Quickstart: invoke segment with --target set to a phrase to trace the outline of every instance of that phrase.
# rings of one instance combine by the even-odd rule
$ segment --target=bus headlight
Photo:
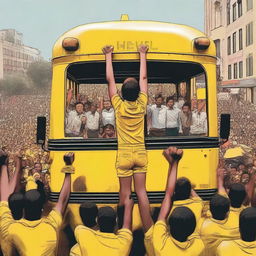
[[[62,42],[62,47],[67,51],[76,51],[79,47],[79,43],[78,39],[72,37],[69,37],[65,38]]]
[[[200,50],[204,50],[208,49],[209,45],[210,47],[210,42],[209,38],[205,37],[198,37],[200,38],[196,38],[194,41],[194,45],[196,49]]]

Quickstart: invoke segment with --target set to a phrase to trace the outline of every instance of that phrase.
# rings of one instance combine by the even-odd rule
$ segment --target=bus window
[[[207,91],[206,80],[203,68],[199,64],[167,62],[148,62],[148,78],[149,82],[148,93],[148,103],[147,112],[145,118],[145,137],[192,136],[208,136],[207,119]],[[70,65],[67,70],[66,89],[67,95],[66,102],[65,137],[77,137],[86,139],[97,138],[116,138],[115,121],[115,114],[108,96],[107,85],[105,79],[105,63],[81,63]],[[113,62],[118,91],[120,91],[123,81],[128,77],[134,77],[138,79],[139,73],[139,62],[121,62],[119,63]]]

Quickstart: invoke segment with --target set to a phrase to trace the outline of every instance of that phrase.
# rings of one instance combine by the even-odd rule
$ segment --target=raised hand
[[[141,44],[138,48],[139,53],[147,53],[149,48],[147,47],[149,46]]]
[[[111,45],[107,45],[102,48],[102,52],[106,55],[108,54],[112,54],[113,53],[114,47]]]
[[[163,154],[166,159],[169,163],[170,164],[171,164],[176,161],[177,162],[179,162],[183,155],[183,150],[179,149],[178,149],[175,147],[171,147],[167,148],[167,149],[163,151]]]
[[[75,156],[73,152],[68,152],[70,153],[66,153],[63,158],[66,165],[72,165],[74,161]]]

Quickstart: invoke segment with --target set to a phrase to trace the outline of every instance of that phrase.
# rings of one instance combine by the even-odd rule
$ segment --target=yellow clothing
[[[172,237],[168,231],[167,224],[163,221],[157,221],[155,225],[154,224],[153,237],[153,242],[155,253],[156,256],[167,256],[171,255],[180,256],[203,256],[204,246],[204,245],[202,241],[199,237],[195,235],[191,235],[185,242],[180,242],[176,240]]]
[[[105,233],[91,229],[82,225],[78,225],[75,230],[75,236],[80,248],[82,256],[93,256],[98,255],[109,256],[107,255],[116,256],[125,256],[129,255],[133,238],[130,230],[126,229],[122,229],[118,230],[117,234],[111,233]]]
[[[1,234],[2,238],[6,240],[10,246],[16,248],[20,256],[29,256],[34,255],[43,256],[51,256],[55,255],[55,251],[57,242],[57,233],[60,226],[62,222],[62,217],[60,213],[53,209],[48,216],[35,221],[30,221],[23,219],[16,221],[13,220],[10,210],[6,204],[5,206],[1,206],[1,208],[4,208],[4,213],[1,218]]]
[[[256,255],[256,241],[251,242],[247,242],[240,240],[235,240],[231,241],[224,241],[218,246],[217,251],[217,256],[230,256],[228,255],[235,256],[241,256]]]
[[[118,146],[129,146],[144,145],[144,117],[146,113],[147,105],[147,94],[143,93],[140,93],[138,99],[135,101],[130,101],[122,100],[118,94],[114,95],[111,100],[115,111],[116,122],[118,142]]]
[[[148,256],[154,256],[155,254],[153,244],[153,233],[154,225],[152,225],[149,230],[145,233],[144,242],[147,255]]]
[[[196,218],[196,223],[197,223],[195,232],[199,230],[199,220],[201,219],[202,213],[204,207],[204,203],[202,199],[199,197],[194,197],[184,200],[182,200],[174,201],[173,206],[171,210],[171,214],[175,208],[185,206],[183,207],[188,207],[194,214]]]
[[[239,229],[240,228],[227,225],[227,219],[223,220],[216,220],[212,218],[206,218],[202,223],[199,233],[205,245],[205,255],[208,256],[215,256],[217,248],[222,241],[227,240],[234,239],[238,239],[240,236]]]
[[[81,252],[80,249],[79,244],[75,244],[71,249],[70,254],[70,256],[81,256]]]
[[[240,208],[236,208],[230,207],[230,210],[229,215],[227,221],[227,225],[239,228],[239,218],[241,211],[245,209],[247,207],[242,205]]]
[[[38,187],[36,182],[35,181],[35,180],[33,176],[27,176],[29,177],[25,180],[27,181],[26,186],[26,191],[33,190],[33,189],[37,189],[37,187]]]
[[[118,149],[116,163],[116,168],[118,177],[127,177],[131,176],[135,173],[146,173],[147,171],[147,166],[148,162],[147,157],[147,153],[144,146],[140,147],[136,146],[137,147],[127,147],[126,149],[120,148]]]

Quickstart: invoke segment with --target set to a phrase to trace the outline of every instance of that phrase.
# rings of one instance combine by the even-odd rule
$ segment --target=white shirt
[[[115,113],[113,108],[112,108],[109,110],[103,109],[102,112],[102,122],[103,126],[108,125],[106,124],[110,124],[114,126],[115,126]]]
[[[80,133],[81,126],[82,122],[81,120],[84,116],[85,118],[85,114],[83,113],[79,115],[76,110],[69,111],[66,119],[66,123],[65,132],[70,134],[79,135]]]
[[[98,130],[99,128],[100,115],[98,115],[100,114],[96,111],[93,115],[91,111],[89,111],[86,113],[87,121],[87,128],[90,130]]]
[[[190,133],[193,134],[206,134],[207,132],[207,116],[206,112],[200,112],[199,114],[197,110],[194,110],[192,114],[192,124],[190,128]]]
[[[166,113],[167,107],[163,105],[162,104],[160,108],[158,108],[155,103],[154,105],[150,106],[148,106],[148,117],[151,117],[152,124],[152,128],[155,128],[162,129],[166,127]]]
[[[166,127],[169,128],[179,128],[180,126],[179,114],[181,110],[177,108],[176,109],[175,107],[171,109],[167,108],[166,113]]]

